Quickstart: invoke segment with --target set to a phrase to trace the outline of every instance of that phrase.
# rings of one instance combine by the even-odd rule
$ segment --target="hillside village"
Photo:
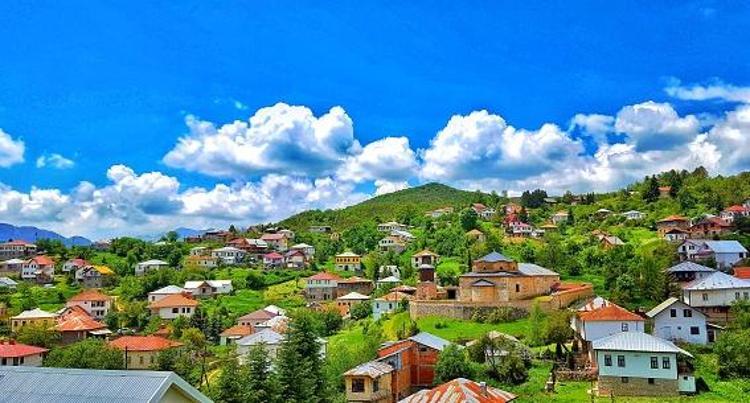
[[[495,193],[465,192],[434,183],[385,195],[342,210],[304,212],[277,223],[205,231],[182,239],[173,231],[154,243],[125,237],[66,248],[60,241],[9,239],[0,244],[0,366],[38,368],[62,379],[74,371],[109,369],[149,374],[148,369],[175,372],[180,378],[172,381],[190,401],[265,401],[446,402],[472,398],[482,402],[589,401],[723,401],[743,399],[750,374],[750,221],[750,173],[712,179],[701,167],[692,172],[664,172],[614,193],[550,195],[539,189],[512,198]]]

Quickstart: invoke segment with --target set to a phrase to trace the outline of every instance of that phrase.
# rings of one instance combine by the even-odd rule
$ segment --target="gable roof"
[[[182,307],[186,306],[193,307],[199,305],[198,301],[197,301],[182,294],[171,294],[163,298],[153,302],[149,304],[149,308],[154,309],[176,307]]]
[[[241,325],[236,325],[226,329],[220,333],[220,336],[226,337],[237,336],[243,337],[249,335],[253,333],[253,329],[251,326]]]
[[[82,307],[76,305],[66,309],[63,314],[59,318],[55,330],[62,332],[75,332],[90,331],[106,329],[106,325],[93,319]]]
[[[12,319],[35,319],[52,318],[56,318],[57,316],[56,314],[45,311],[38,308],[24,311],[21,313],[11,318]]]
[[[357,292],[351,292],[343,296],[337,298],[337,300],[368,300],[371,298],[370,297]]]
[[[525,275],[530,276],[559,276],[559,274],[555,272],[535,264],[529,263],[518,263],[518,271]]]
[[[666,270],[670,273],[681,272],[712,272],[716,271],[716,270],[706,266],[693,262],[689,261],[684,262],[680,263],[671,267]]]
[[[431,251],[427,249],[425,249],[412,255],[412,257],[432,256],[438,256],[438,254]]]
[[[174,373],[162,371],[93,370],[87,369],[52,368],[17,366],[18,367],[4,366],[0,368],[0,395],[6,401],[32,401],[42,403],[107,402],[111,403],[140,402],[156,403],[161,401],[171,388],[176,388],[192,401],[209,403],[211,400]]]
[[[439,351],[441,351],[451,343],[447,340],[443,339],[430,333],[425,332],[421,332],[411,337],[407,340],[411,340],[419,344],[421,344]]]
[[[401,280],[397,277],[392,275],[384,278],[382,278],[377,280],[378,283],[401,283]]]
[[[112,298],[102,293],[98,290],[93,288],[85,290],[80,293],[75,295],[68,300],[68,302],[73,302],[96,301],[110,301]]]
[[[375,378],[391,372],[395,369],[392,366],[386,363],[377,361],[370,361],[355,367],[343,373],[344,376],[366,376],[371,378]]]
[[[593,310],[580,312],[578,314],[579,318],[584,321],[644,321],[644,319],[638,315],[627,310],[613,303],[610,303]]]
[[[237,340],[236,345],[249,346],[257,345],[262,343],[272,345],[278,344],[282,342],[284,338],[281,334],[270,329],[265,329]]]
[[[308,276],[308,280],[339,280],[342,278],[341,277],[334,273],[326,272],[321,272],[309,277]]]
[[[641,332],[621,332],[613,335],[609,336],[593,341],[593,350],[600,350],[625,351],[635,351],[683,354],[692,357],[690,353],[678,347],[669,341]]]
[[[397,291],[392,291],[378,298],[376,298],[376,300],[381,301],[392,301],[399,302],[403,300],[404,299],[410,300],[414,297],[409,294]]]
[[[0,343],[0,358],[8,358],[23,357],[35,354],[40,354],[49,351],[48,349],[38,347],[24,344],[17,343],[14,341],[4,341]]]
[[[339,284],[345,284],[350,283],[348,284],[361,283],[372,283],[372,280],[371,280],[357,276],[353,276],[349,278],[345,278],[338,281]]]
[[[33,261],[39,265],[50,266],[48,265],[53,265],[55,264],[53,260],[47,256],[45,255],[39,255],[41,256],[36,256],[30,259],[30,261]]]
[[[741,279],[724,273],[719,271],[716,271],[701,279],[697,279],[689,283],[682,288],[685,290],[714,290],[723,289],[746,288],[750,288],[750,281]]]
[[[704,240],[705,245],[715,253],[747,253],[748,251],[738,241],[734,240],[722,240],[718,241],[714,240]]]
[[[670,297],[646,313],[649,318],[653,318],[668,308],[676,304],[683,305],[681,306],[686,306],[692,310],[700,315],[705,317],[705,314],[698,310],[691,307],[678,299],[674,297]]]
[[[348,251],[338,254],[336,254],[335,257],[359,257],[361,256],[357,254],[352,252],[353,251]]]
[[[515,400],[517,396],[503,390],[463,378],[457,378],[432,388],[419,391],[399,401],[399,403],[506,403]]]
[[[674,221],[687,221],[689,220],[685,217],[678,215],[671,215],[657,221],[657,223],[669,222]]]
[[[257,320],[264,320],[262,321],[268,320],[278,315],[264,309],[259,309],[249,313],[242,316],[238,318],[238,321]]]
[[[180,294],[184,292],[188,292],[186,290],[178,286],[174,285],[169,285],[156,290],[149,293],[150,294]]]
[[[145,336],[122,336],[109,342],[110,346],[123,350],[127,349],[129,351],[159,351],[181,346],[183,345],[182,343],[170,340],[162,337],[151,335]]]
[[[513,262],[513,260],[495,251],[494,251],[476,260],[482,262],[490,263],[501,262]]]

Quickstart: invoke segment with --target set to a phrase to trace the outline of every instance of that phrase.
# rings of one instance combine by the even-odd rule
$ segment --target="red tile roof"
[[[8,341],[0,342],[0,358],[10,358],[23,357],[36,354],[45,353],[49,351],[47,349],[34,346],[16,343],[16,341]]]
[[[225,337],[238,336],[243,337],[254,333],[254,329],[250,326],[240,325],[235,325],[223,331],[220,335]]]
[[[321,272],[309,277],[308,276],[308,280],[341,280],[342,278],[336,274],[335,273],[325,272]]]
[[[276,252],[272,252],[263,256],[265,260],[266,259],[283,259],[283,256],[280,254]]]
[[[103,329],[107,326],[93,319],[81,306],[74,306],[67,309],[58,319],[58,323],[55,327],[56,330],[60,332],[67,332],[90,331]]]
[[[240,321],[255,320],[262,321],[268,320],[278,315],[271,312],[267,311],[263,309],[257,310],[244,315],[237,319]]]
[[[642,317],[623,308],[615,304],[611,303],[596,309],[579,313],[579,318],[584,321],[645,321]]]
[[[198,301],[192,298],[186,296],[182,294],[172,294],[149,304],[149,308],[154,309],[176,307],[183,307],[188,306],[193,307],[198,305]]]
[[[733,276],[742,279],[750,279],[750,267],[735,267],[734,269]]]
[[[39,265],[45,266],[54,265],[54,261],[50,258],[44,255],[40,255],[33,258],[31,259],[34,261]]]
[[[70,298],[68,302],[98,301],[108,301],[112,298],[108,296],[95,289],[88,289]]]
[[[728,207],[724,210],[726,211],[734,213],[743,213],[748,211],[749,209],[743,206],[739,205],[735,205]]]
[[[159,351],[181,346],[183,344],[157,336],[150,335],[148,336],[123,336],[109,342],[110,346],[123,350],[127,349],[129,351]]]
[[[463,378],[458,378],[427,390],[422,390],[400,401],[400,403],[506,403],[515,400],[518,396],[500,389],[485,385]]]

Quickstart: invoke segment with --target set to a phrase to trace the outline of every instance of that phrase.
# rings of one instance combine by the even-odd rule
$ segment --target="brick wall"
[[[622,377],[600,376],[597,383],[598,396],[612,396],[616,397],[621,396],[674,396],[679,394],[677,380],[667,379],[654,379],[654,383],[650,384],[647,378],[639,378],[629,377],[627,383],[622,383]]]

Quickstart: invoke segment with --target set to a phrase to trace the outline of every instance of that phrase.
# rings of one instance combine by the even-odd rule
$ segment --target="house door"
[[[715,333],[714,329],[708,329],[707,332],[707,339],[709,343],[713,343],[715,340]]]

